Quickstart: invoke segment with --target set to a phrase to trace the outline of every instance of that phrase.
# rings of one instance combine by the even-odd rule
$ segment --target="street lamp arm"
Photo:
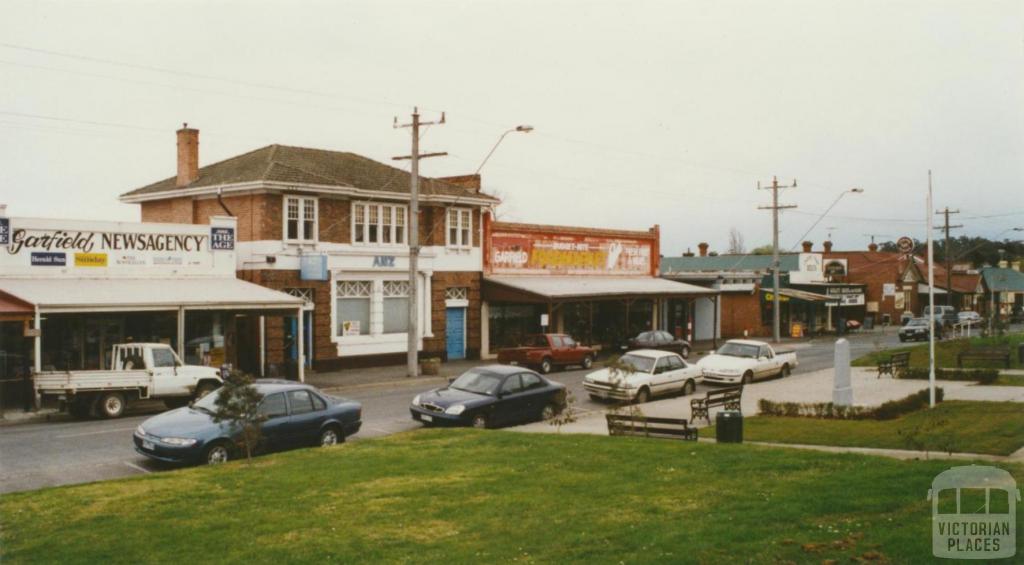
[[[474,173],[474,174],[478,174],[482,168],[493,154],[504,139],[509,133],[516,132],[528,133],[533,131],[534,127],[527,125],[521,125],[508,130],[503,133],[478,167]]]

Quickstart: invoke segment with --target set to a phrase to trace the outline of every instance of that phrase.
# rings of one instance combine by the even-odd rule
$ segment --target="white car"
[[[584,387],[592,399],[612,399],[642,403],[646,402],[655,396],[674,394],[692,394],[701,380],[701,369],[694,365],[687,363],[679,354],[657,350],[636,350],[623,355],[618,359],[627,369],[617,371],[607,368],[590,373],[584,379]]]
[[[699,361],[698,366],[702,369],[704,381],[725,384],[748,384],[758,379],[776,376],[785,377],[798,365],[797,357],[794,351],[777,351],[765,342],[749,340],[729,340],[720,348]]]

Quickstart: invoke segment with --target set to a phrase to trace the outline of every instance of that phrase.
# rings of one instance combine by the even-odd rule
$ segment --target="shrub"
[[[999,376],[999,371],[994,369],[966,370],[962,369],[936,369],[936,380],[963,381],[976,381],[982,384],[990,384],[996,381]],[[912,379],[925,380],[929,379],[929,370],[925,368],[908,368],[898,371],[897,378],[904,379]]]
[[[887,402],[877,407],[847,406],[838,406],[831,402],[817,403],[777,402],[765,399],[759,400],[759,411],[760,415],[833,419],[856,420],[868,419],[883,420],[894,419],[904,414],[922,409],[929,405],[929,392],[926,388],[902,399]],[[936,402],[941,402],[943,398],[943,392],[942,388],[936,388]]]

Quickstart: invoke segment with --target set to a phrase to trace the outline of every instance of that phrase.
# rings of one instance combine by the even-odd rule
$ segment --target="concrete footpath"
[[[742,411],[746,416],[758,414],[758,403],[762,398],[778,402],[799,402],[804,403],[827,402],[832,401],[833,368],[807,373],[793,375],[787,378],[753,383],[745,387],[742,402]],[[855,368],[851,372],[854,404],[860,406],[876,406],[888,401],[900,399],[928,387],[927,380],[901,380],[889,378],[876,378],[875,368]],[[975,400],[1024,402],[1024,387],[976,385],[970,382],[942,381],[937,385],[942,388],[946,400]],[[650,402],[641,406],[643,414],[649,416],[691,419],[690,400],[703,395],[698,393],[688,396],[667,398]],[[604,409],[579,414],[576,422],[565,425],[560,430],[564,433],[581,433],[607,435]],[[543,422],[513,428],[518,431],[529,432],[552,432],[552,426]],[[714,420],[717,409],[711,409],[710,421],[702,420],[690,423],[696,427],[706,427]]]

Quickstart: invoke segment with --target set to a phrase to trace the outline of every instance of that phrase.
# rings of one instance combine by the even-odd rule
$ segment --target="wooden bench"
[[[637,436],[697,441],[697,429],[689,427],[687,419],[652,417],[638,415],[606,414],[609,436]]]
[[[707,392],[704,398],[699,398],[691,399],[691,421],[695,420],[699,418],[703,418],[710,424],[709,408],[717,406],[722,406],[728,409],[732,409],[739,410],[741,406],[741,401],[743,385],[720,388]]]
[[[878,372],[876,378],[880,378],[882,375],[887,374],[896,379],[896,374],[899,370],[908,368],[909,362],[910,352],[898,352],[893,354],[886,360],[879,362],[877,370]]]
[[[964,360],[985,361],[998,361],[1003,363],[1006,368],[1010,368],[1010,352],[1009,347],[980,347],[976,348],[972,348],[959,352],[957,356],[957,366],[962,369]]]

